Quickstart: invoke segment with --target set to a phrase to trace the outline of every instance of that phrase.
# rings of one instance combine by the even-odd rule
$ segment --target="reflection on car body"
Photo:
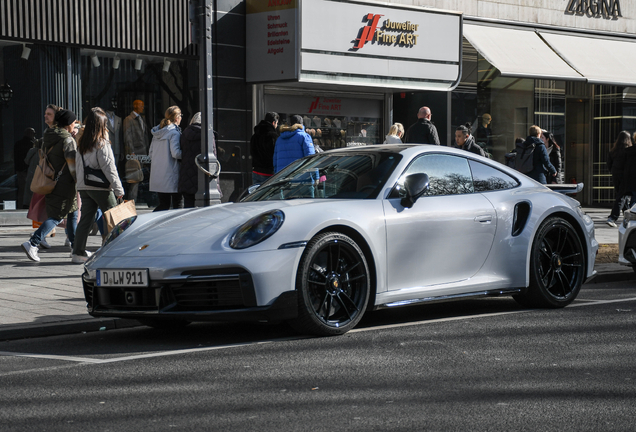
[[[592,276],[597,245],[592,222],[577,201],[549,189],[499,163],[459,150],[427,145],[381,145],[329,151],[295,161],[238,202],[203,208],[152,213],[121,222],[102,249],[87,261],[82,281],[90,315],[128,317],[155,326],[170,326],[205,320],[250,320],[287,321],[301,332],[324,335],[342,334],[354,327],[366,311],[417,303],[487,295],[511,295],[524,306],[556,308],[572,303],[586,278]],[[108,287],[98,284],[96,272],[110,269],[148,269],[148,287]]]

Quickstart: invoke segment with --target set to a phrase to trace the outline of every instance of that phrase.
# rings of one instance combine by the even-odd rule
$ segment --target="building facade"
[[[278,111],[284,119],[299,113],[318,144],[325,149],[382,142],[392,123],[414,124],[419,106],[430,106],[443,145],[452,145],[455,127],[469,122],[494,159],[502,161],[517,137],[526,137],[529,125],[536,124],[553,132],[562,150],[566,180],[586,183],[578,198],[587,205],[609,205],[613,199],[612,180],[605,166],[608,150],[620,130],[636,131],[635,99],[636,75],[631,74],[636,58],[636,4],[622,0],[411,0],[407,1],[259,0],[218,0],[214,2],[212,32],[214,127],[222,170],[220,181],[224,201],[233,200],[250,184],[249,140],[253,128],[268,111]],[[35,128],[37,137],[43,136],[43,111],[50,102],[73,110],[81,120],[92,107],[99,106],[123,120],[131,113],[135,99],[145,102],[143,116],[146,132],[159,122],[168,106],[179,105],[187,122],[199,109],[198,54],[190,32],[189,0],[0,0],[0,201],[17,200],[14,151],[26,128]],[[149,162],[141,150],[128,151],[120,130],[122,174],[127,160],[138,159],[145,168],[145,180],[137,186],[137,201],[153,206],[157,200],[147,188]]]

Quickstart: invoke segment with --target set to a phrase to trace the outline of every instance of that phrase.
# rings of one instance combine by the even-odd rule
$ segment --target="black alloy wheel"
[[[370,288],[370,274],[366,258],[359,246],[349,237],[341,233],[329,232],[318,235],[308,243],[299,266],[296,285],[298,291],[299,315],[289,323],[299,332],[327,336],[344,334],[355,326],[363,316],[369,298]]]
[[[537,232],[532,247],[530,263],[530,285],[526,293],[515,297],[518,302],[525,306],[534,307],[557,308],[565,307],[575,299],[579,292],[585,277],[585,255],[583,246],[576,232],[570,223],[558,217],[553,217],[544,221]]]

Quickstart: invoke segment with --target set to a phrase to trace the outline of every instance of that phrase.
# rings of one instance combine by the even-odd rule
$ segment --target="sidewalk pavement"
[[[98,319],[90,317],[87,312],[80,279],[83,272],[83,265],[71,264],[70,248],[64,246],[65,236],[63,229],[57,229],[57,236],[46,239],[52,248],[38,252],[42,260],[38,263],[28,260],[20,245],[27,240],[33,231],[24,211],[0,212],[0,340],[7,340],[77,333],[138,326],[138,321],[112,318]],[[614,263],[597,263],[595,267],[598,274],[590,283],[602,283],[634,279],[633,269]],[[617,229],[605,225],[608,209],[585,209],[595,222],[596,230],[596,237],[600,244],[616,244],[618,240]],[[101,244],[101,237],[97,235],[88,237],[87,250],[96,251]]]

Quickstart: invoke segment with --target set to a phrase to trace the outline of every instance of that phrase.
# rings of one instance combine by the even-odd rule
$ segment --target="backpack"
[[[535,148],[535,143],[529,143],[525,147],[525,142],[517,145],[516,148],[516,155],[514,159],[514,168],[524,174],[526,174],[532,171],[534,165],[533,162],[533,156]]]
[[[516,153],[516,151],[511,151],[513,152],[506,153],[505,156],[505,165],[509,167],[514,169],[515,167]]]
[[[52,151],[52,146],[47,153],[42,149],[39,150],[39,161],[34,173],[30,188],[32,192],[46,195],[52,192],[55,187],[58,180],[61,175],[66,163],[64,165],[57,175],[54,169],[48,159],[48,152]]]

